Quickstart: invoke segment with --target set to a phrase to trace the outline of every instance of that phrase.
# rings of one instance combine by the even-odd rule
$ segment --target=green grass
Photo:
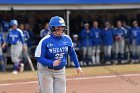
[[[108,74],[121,73],[139,73],[140,71],[140,64],[131,64],[127,65],[119,65],[103,66],[99,66],[87,67],[83,67],[83,72],[84,70],[85,75],[89,75],[91,76]],[[10,72],[0,72],[0,82],[10,81],[27,80],[36,80],[37,78],[37,73],[35,70],[34,72],[30,71],[26,71],[21,73],[20,73],[16,75],[14,75]],[[66,71],[66,76],[76,76],[77,74],[75,70],[75,68],[67,68]]]

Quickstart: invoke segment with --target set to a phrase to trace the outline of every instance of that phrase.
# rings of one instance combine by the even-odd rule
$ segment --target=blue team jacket
[[[131,28],[130,37],[130,44],[132,44],[132,41],[135,40],[136,40],[136,45],[140,45],[140,27],[133,27]]]
[[[62,35],[61,37],[57,37],[52,34],[48,35],[47,35],[43,38],[42,38],[37,47],[35,52],[35,56],[38,62],[42,64],[43,66],[47,66],[51,68],[57,69],[62,68],[66,65],[67,61],[67,56],[69,53],[70,57],[74,63],[76,68],[79,68],[80,67],[78,61],[75,51],[73,47],[73,45],[72,41],[70,37],[66,35]],[[53,67],[53,61],[56,60],[59,59],[61,60],[61,62],[59,66]]]
[[[4,39],[3,38],[2,33],[0,33],[0,44],[3,44],[4,43]]]
[[[122,36],[120,37],[125,38],[127,33],[126,29],[122,27],[120,28],[115,28],[113,31],[113,33],[114,37],[118,36]]]
[[[93,35],[92,41],[92,45],[95,46],[96,46],[101,44],[101,30],[98,28],[93,28],[95,27],[91,28],[91,31]]]
[[[102,43],[103,45],[108,46],[113,44],[113,29],[109,28],[105,29],[107,28],[103,29],[101,33]]]
[[[80,37],[81,47],[83,47],[92,46],[93,44],[92,39],[93,41],[93,34],[91,30],[90,30],[88,34],[84,28],[82,31],[81,29]]]
[[[44,29],[42,30],[41,31],[40,36],[41,38],[48,34],[50,30],[48,29]]]
[[[20,42],[23,44],[25,43],[24,38],[23,32],[19,29],[18,28],[16,29],[10,29],[7,36],[6,41],[6,42],[14,45]]]

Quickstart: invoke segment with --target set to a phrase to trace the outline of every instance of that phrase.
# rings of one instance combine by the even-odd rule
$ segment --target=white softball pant
[[[22,43],[18,43],[15,45],[11,45],[11,59],[13,63],[18,63],[19,61],[20,56],[22,52]]]
[[[66,93],[66,81],[65,72],[65,68],[64,68],[60,70],[54,70],[48,69],[48,68],[43,66],[38,62],[37,66],[38,70],[38,75],[39,85],[41,93]]]
[[[100,62],[100,46],[93,46],[92,49],[92,60],[93,64],[97,64],[95,63],[99,64]]]

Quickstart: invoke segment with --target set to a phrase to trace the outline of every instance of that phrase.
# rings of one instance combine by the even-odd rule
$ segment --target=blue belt
[[[48,69],[55,70],[59,70],[63,69],[63,67],[61,68],[56,68],[48,67]]]

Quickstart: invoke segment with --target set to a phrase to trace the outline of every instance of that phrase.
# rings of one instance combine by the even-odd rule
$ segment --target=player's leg
[[[88,64],[91,65],[92,65],[92,61],[91,63],[92,59],[91,61],[92,51],[92,47],[88,47],[87,56],[88,54]]]
[[[39,62],[37,65],[38,70],[38,74],[39,88],[41,93],[54,93],[53,88],[53,78],[50,72],[48,72],[50,71],[45,68],[47,67],[43,67]]]
[[[112,46],[110,45],[111,46],[106,46],[105,50],[103,51],[105,51],[106,63],[107,64],[111,64],[111,52]]]
[[[54,93],[66,93],[66,81],[65,72],[65,68],[63,68],[63,69],[55,71],[54,72],[53,77],[54,75],[54,86],[53,84],[54,88]]]
[[[124,51],[125,47],[125,42],[123,38],[122,40],[121,40],[119,45],[121,46],[119,48],[120,52],[119,50],[121,62],[123,65],[125,63],[124,58],[124,53],[125,49]]]
[[[131,50],[131,62],[132,64],[135,63],[136,57],[136,40],[134,40],[132,41]]]
[[[95,64],[97,64],[95,62],[95,58],[96,46],[93,46],[92,49],[92,63]]]
[[[140,45],[137,45],[136,48],[136,55],[137,55],[136,59],[136,63],[139,63],[140,53]]]
[[[114,63],[117,64],[118,64],[118,60],[119,48],[119,42],[117,41],[115,41],[115,46],[114,44],[115,51],[114,49],[115,53],[115,57],[114,55],[115,60]]]
[[[82,47],[83,57],[83,65],[86,65],[86,59],[87,47]]]
[[[126,63],[130,61],[130,49],[129,40],[127,38],[125,41],[125,52],[124,56],[126,57],[124,57],[125,63]]]
[[[19,70],[20,63],[19,60],[20,62],[19,58],[22,52],[22,44],[20,43],[16,45],[11,45],[11,57],[12,61],[14,64],[14,69],[13,74],[17,74]]]
[[[100,46],[98,46],[100,45],[96,46],[96,57],[95,60],[96,58],[96,63],[99,64],[100,64]]]
[[[2,49],[0,45],[0,67],[2,71],[6,71],[6,67],[4,59]]]

